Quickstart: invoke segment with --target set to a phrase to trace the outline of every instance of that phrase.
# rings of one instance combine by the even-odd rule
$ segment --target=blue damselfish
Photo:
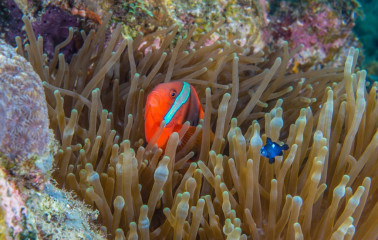
[[[274,142],[273,143],[269,137],[267,139],[266,145],[261,148],[260,153],[263,156],[267,158],[269,158],[269,162],[270,164],[274,163],[276,155],[277,156],[282,156],[283,154],[282,150],[288,150],[289,148],[290,147],[286,144],[285,144],[281,146],[278,144]]]

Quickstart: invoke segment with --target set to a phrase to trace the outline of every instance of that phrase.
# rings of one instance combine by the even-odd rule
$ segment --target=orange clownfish
[[[159,128],[160,124],[164,119],[165,123],[163,131],[156,143],[159,148],[165,149],[166,144],[171,133],[175,132],[179,132],[185,122],[189,120],[190,124],[189,129],[185,135],[186,138],[190,137],[194,132],[195,128],[198,124],[200,119],[204,119],[204,112],[200,103],[196,90],[189,83],[178,81],[174,81],[176,82],[162,83],[158,85],[148,94],[145,109],[145,134],[146,140],[148,143]]]

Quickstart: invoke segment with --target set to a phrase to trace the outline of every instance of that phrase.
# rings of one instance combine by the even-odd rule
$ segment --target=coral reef
[[[29,222],[31,218],[35,226],[36,232],[42,239],[104,239],[103,235],[94,223],[98,216],[98,212],[90,210],[83,202],[75,200],[71,194],[57,188],[50,184],[46,184],[42,193],[34,191],[29,192],[27,203],[29,214],[28,213]]]
[[[71,13],[53,5],[48,5],[44,10],[40,17],[35,20],[32,24],[33,28],[37,35],[42,36],[44,41],[43,44],[43,50],[51,60],[53,56],[55,51],[55,47],[66,39],[69,35],[69,28],[77,29],[79,26],[79,18],[71,14]],[[76,41],[70,41],[60,52],[64,54],[69,63],[72,56],[81,46],[81,40],[76,38],[82,38],[75,35]]]
[[[193,40],[198,40],[201,35],[211,30],[221,19],[225,20],[223,24],[219,24],[217,33],[216,31],[206,42],[210,44],[218,39],[220,34],[230,41],[234,41],[243,46],[255,47],[257,51],[262,49],[266,45],[262,40],[262,28],[268,23],[267,12],[268,4],[264,1],[249,0],[245,1],[218,1],[214,0],[200,1],[145,1],[139,0],[119,1],[121,0],[107,1],[80,0],[78,1],[63,1],[63,5],[72,12],[77,12],[81,11],[83,15],[95,15],[100,17],[107,12],[112,11],[113,15],[110,24],[114,26],[118,23],[122,23],[122,34],[126,37],[136,37],[140,34],[148,34],[171,26],[175,24],[180,26],[180,28],[187,30],[194,24],[198,26],[194,31]]]
[[[0,231],[0,239],[6,239],[7,236],[15,236],[21,232],[23,228],[21,224],[23,219],[22,215],[26,208],[23,200],[20,194],[20,191],[16,188],[14,183],[8,182],[6,178],[6,174],[0,166]]]
[[[221,37],[244,47],[248,52],[251,47],[257,54],[258,51],[273,52],[282,47],[283,41],[288,41],[290,47],[304,46],[293,59],[291,67],[293,71],[306,70],[319,64],[324,65],[331,64],[335,66],[342,66],[348,50],[344,46],[358,46],[358,41],[352,32],[355,20],[355,15],[359,13],[358,5],[355,1],[347,2],[336,0],[327,2],[321,1],[304,1],[299,3],[295,1],[236,0],[228,1],[207,0],[203,1],[147,1],[133,0],[129,1],[109,0],[105,1],[91,0],[54,0],[42,2],[36,1],[20,4],[19,8],[26,14],[33,17],[32,21],[35,32],[44,37],[44,51],[50,59],[53,55],[55,47],[67,37],[69,27],[73,27],[74,33],[71,43],[62,50],[69,63],[73,53],[77,52],[82,43],[83,30],[87,33],[102,21],[105,13],[112,11],[109,32],[113,32],[118,22],[122,24],[122,36],[127,37],[135,37],[178,25],[180,32],[184,32],[195,24],[191,42],[188,46],[189,50],[201,36],[214,28],[218,29],[205,41],[204,45],[211,44]],[[20,10],[14,10],[9,7],[4,9],[7,14],[4,23],[13,22],[20,26]],[[14,38],[19,28],[7,29],[6,34]],[[108,34],[105,41],[110,39]]]
[[[193,24],[197,24],[197,27],[193,35],[193,40],[198,40],[200,34],[208,32],[214,28],[216,23],[224,18],[225,22],[217,27],[217,33],[212,35],[210,39],[207,39],[208,44],[210,44],[218,39],[220,34],[229,41],[233,41],[242,46],[252,47],[256,48],[255,51],[258,51],[265,47],[265,43],[262,38],[262,30],[268,22],[267,15],[267,7],[265,1],[255,1],[251,0],[243,1],[238,0],[230,1],[224,1],[209,0],[205,1],[193,1],[189,2],[185,1],[166,1],[166,6],[169,16],[173,19],[175,23],[187,29]]]
[[[45,96],[41,80],[32,67],[24,58],[16,53],[12,47],[0,39],[0,126],[0,151],[4,154],[13,159],[23,160],[30,158],[34,155],[42,156],[48,152],[48,145],[50,141],[49,126],[47,115],[47,108],[45,100]]]
[[[29,188],[20,183],[22,180],[22,176],[10,176],[0,166],[0,239],[104,239],[103,235],[94,224],[99,212],[90,210],[80,201],[75,200],[70,194],[59,189],[49,183],[44,185],[44,191]]]
[[[377,187],[373,184],[377,179],[375,154],[378,146],[377,83],[367,93],[365,86],[366,71],[356,71],[358,51],[351,47],[344,68],[327,68],[294,73],[287,69],[292,56],[301,49],[289,50],[288,43],[283,43],[283,48],[272,54],[263,55],[243,48],[222,38],[210,45],[203,45],[215,29],[203,35],[190,51],[186,51],[195,29],[191,29],[185,38],[179,37],[175,45],[170,46],[178,31],[178,26],[133,39],[129,38],[120,41],[122,26],[117,24],[106,47],[102,43],[109,18],[108,14],[99,29],[88,35],[74,62],[68,66],[62,55],[54,55],[55,65],[49,65],[42,57],[42,50],[35,40],[35,36],[28,20],[24,18],[32,52],[28,56],[44,82],[51,126],[61,144],[55,158],[58,169],[54,176],[60,185],[72,190],[89,205],[99,210],[102,223],[110,238],[121,239],[152,238],[201,239],[261,239],[309,239],[338,239],[342,238],[373,239],[377,236]],[[145,96],[156,84],[176,80],[187,81],[195,87],[204,106],[205,116],[198,126],[195,134],[202,134],[198,162],[186,162],[193,156],[194,140],[188,142],[186,146],[176,153],[177,146],[186,129],[171,135],[165,151],[154,147],[154,143],[144,144],[143,115]],[[284,141],[291,148],[272,165],[260,156],[260,150],[268,136],[275,142]],[[146,51],[158,38],[160,49],[153,47]],[[210,144],[210,131],[215,132],[214,142]]]
[[[0,39],[0,149],[0,239],[61,239],[103,239],[102,234],[93,223],[99,214],[89,209],[81,202],[76,200],[69,194],[51,184],[51,172],[54,155],[56,151],[56,144],[50,130],[45,96],[40,78],[34,71],[31,65],[10,46]],[[16,51],[26,54],[22,48]]]
[[[48,1],[44,2],[36,1],[21,1],[7,0],[0,3],[1,8],[0,13],[0,29],[1,37],[8,43],[16,47],[16,42],[15,37],[18,36],[24,37],[24,31],[22,31],[23,22],[21,17],[24,15],[32,16],[33,18],[32,24],[34,31],[43,37],[44,41],[39,44],[43,44],[43,50],[47,57],[51,58],[56,50],[65,54],[64,55],[69,63],[72,57],[72,56],[81,46],[83,41],[82,36],[98,23],[92,22],[85,17],[75,13],[58,2],[54,3]],[[70,36],[68,45],[66,43],[64,48],[60,48],[59,45]],[[79,32],[84,29],[83,33]]]
[[[264,31],[264,40],[276,42],[288,41],[290,47],[296,47],[303,45],[302,49],[294,59],[297,68],[307,69],[317,63],[326,64],[330,63],[336,66],[341,66],[345,60],[346,50],[342,46],[356,46],[357,41],[352,31],[354,24],[354,17],[356,10],[350,6],[345,6],[341,13],[338,8],[332,8],[332,3],[313,1],[302,2],[301,4],[290,1],[280,1],[278,6],[271,11],[271,20],[269,25]]]
[[[6,0],[0,2],[0,33],[1,38],[6,39],[4,40],[12,45],[16,45],[15,38],[17,36],[21,36],[22,34],[22,30],[23,23],[21,19],[23,14],[14,0]]]
[[[294,71],[305,70],[320,64],[325,65],[342,66],[348,51],[344,46],[359,46],[359,42],[352,31],[356,17],[360,13],[359,4],[355,1],[346,2],[337,0],[329,1],[266,1],[262,0],[234,1],[221,1],[209,0],[205,1],[167,1],[163,2],[147,1],[132,1],[124,3],[115,0],[109,8],[113,10],[115,24],[122,22],[125,36],[137,37],[140,33],[147,34],[176,23],[181,28],[188,30],[194,24],[198,25],[192,37],[194,41],[198,40],[202,34],[212,30],[221,19],[225,20],[215,28],[219,29],[207,39],[205,45],[213,43],[221,36],[226,39],[246,48],[253,48],[256,53],[262,49],[266,52],[272,52],[281,47],[284,41],[289,42],[289,46],[293,48],[303,45],[304,46],[293,59],[292,67]]]
[[[111,22],[115,25],[120,22],[123,23],[123,36],[136,37],[140,32],[144,34],[150,33],[155,31],[159,28],[170,26],[174,22],[167,17],[167,13],[166,15],[163,1],[145,1],[139,0],[123,1],[117,0],[107,8],[113,12],[113,14]]]

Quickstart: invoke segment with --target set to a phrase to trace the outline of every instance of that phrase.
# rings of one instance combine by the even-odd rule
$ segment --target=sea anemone
[[[55,157],[56,167],[55,178],[60,186],[72,190],[89,205],[99,210],[101,225],[109,238],[122,239],[162,239],[258,239],[374,239],[377,235],[378,213],[377,184],[371,184],[377,181],[378,119],[377,83],[367,93],[365,86],[366,71],[356,71],[358,50],[351,47],[344,67],[315,70],[294,74],[287,70],[288,63],[299,48],[289,51],[286,43],[281,50],[269,55],[244,51],[241,47],[222,39],[208,46],[202,46],[216,28],[202,36],[190,51],[187,47],[195,28],[190,29],[185,38],[179,37],[175,45],[170,44],[178,32],[177,26],[133,39],[122,39],[120,24],[116,27],[105,47],[105,32],[110,16],[106,16],[102,26],[86,35],[84,44],[69,65],[58,51],[48,64],[45,59],[40,41],[37,42],[28,19],[23,17],[30,44],[22,46],[18,40],[18,52],[26,56],[44,82],[50,125],[61,145]],[[196,88],[205,111],[205,116],[198,126],[195,134],[203,134],[198,162],[189,162],[195,142],[190,140],[184,148],[176,152],[177,145],[187,128],[171,135],[164,152],[154,146],[154,142],[144,143],[143,110],[147,93],[159,83],[174,80],[189,82]],[[275,142],[283,141],[291,147],[272,164],[260,156],[260,150],[268,136]],[[161,40],[159,48],[150,47],[158,36]],[[214,141],[210,143],[210,130],[215,133]]]

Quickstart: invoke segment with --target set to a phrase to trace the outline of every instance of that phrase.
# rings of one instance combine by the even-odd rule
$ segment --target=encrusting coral
[[[53,157],[57,149],[57,144],[49,127],[47,108],[42,82],[28,61],[23,57],[16,53],[14,48],[0,39],[0,239],[55,239],[59,238],[70,239],[101,239],[102,235],[98,232],[98,227],[94,222],[98,215],[98,211],[93,211],[89,209],[80,201],[73,198],[71,194],[57,188],[51,181]]]
[[[351,47],[360,45],[352,30],[356,19],[359,13],[359,5],[357,1],[350,1],[346,2],[338,1],[314,1],[310,0],[298,3],[294,1],[274,1],[269,12],[270,20],[268,27],[264,31],[264,40],[268,42],[273,42],[267,44],[268,46],[278,44],[283,41],[288,41],[290,47],[295,47],[304,44],[303,48],[293,59],[296,65],[294,69],[298,72],[298,69],[305,70],[312,68],[314,64],[318,64],[330,66],[338,66],[342,65],[348,49],[341,46],[347,46]]]
[[[77,17],[66,11],[65,11],[58,7],[53,5],[48,5],[45,9],[43,14],[32,23],[33,28],[36,33],[37,34],[43,37],[44,41],[43,48],[44,46],[43,52],[46,53],[49,58],[52,58],[54,54],[55,46],[64,41],[69,34],[69,28],[77,29],[79,26],[79,20]],[[79,36],[74,36],[76,41],[71,41],[60,51],[65,55],[68,62],[72,56],[77,50],[77,46],[81,44],[80,40],[76,40]],[[78,35],[78,33],[75,34]]]
[[[356,71],[358,50],[351,48],[344,68],[329,68],[294,74],[287,71],[288,62],[298,49],[288,50],[287,44],[279,51],[268,56],[243,52],[242,48],[221,39],[209,46],[202,46],[211,33],[204,34],[190,51],[186,48],[195,28],[191,28],[186,38],[179,38],[174,47],[170,45],[178,30],[176,26],[145,36],[129,39],[121,39],[121,25],[117,26],[105,48],[105,27],[111,16],[107,16],[97,31],[92,30],[85,38],[83,46],[68,65],[62,54],[56,54],[50,63],[45,62],[41,44],[37,42],[28,19],[23,17],[30,44],[18,46],[17,51],[27,57],[44,82],[51,127],[62,145],[55,157],[57,169],[55,176],[61,186],[72,190],[88,204],[99,210],[103,227],[109,238],[128,239],[204,239],[374,239],[377,235],[377,167],[378,135],[377,131],[378,107],[376,82],[368,94],[365,87],[366,71]],[[176,152],[177,145],[187,128],[170,136],[165,152],[154,147],[154,141],[144,144],[143,111],[146,94],[159,83],[175,80],[186,81],[194,85],[204,106],[205,116],[198,126],[195,134],[203,134],[198,162],[187,162],[193,155],[194,140],[190,140],[184,148]],[[260,149],[268,137],[277,142],[284,139],[290,148],[272,164],[260,156]],[[163,36],[159,48],[150,47],[157,36]],[[215,132],[214,142],[210,143],[210,130]]]
[[[12,234],[19,234],[22,230],[21,224],[22,220],[22,213],[25,208],[25,204],[23,203],[22,198],[18,189],[14,187],[14,183],[10,183],[4,179],[6,175],[2,168],[0,168],[0,239],[7,239],[10,233],[8,232],[12,232]]]
[[[13,159],[22,160],[29,158],[33,155],[42,155],[49,151],[48,146],[50,139],[47,114],[47,109],[43,87],[39,76],[34,72],[32,67],[29,62],[15,52],[13,48],[0,39],[0,126],[0,148],[3,153]]]

